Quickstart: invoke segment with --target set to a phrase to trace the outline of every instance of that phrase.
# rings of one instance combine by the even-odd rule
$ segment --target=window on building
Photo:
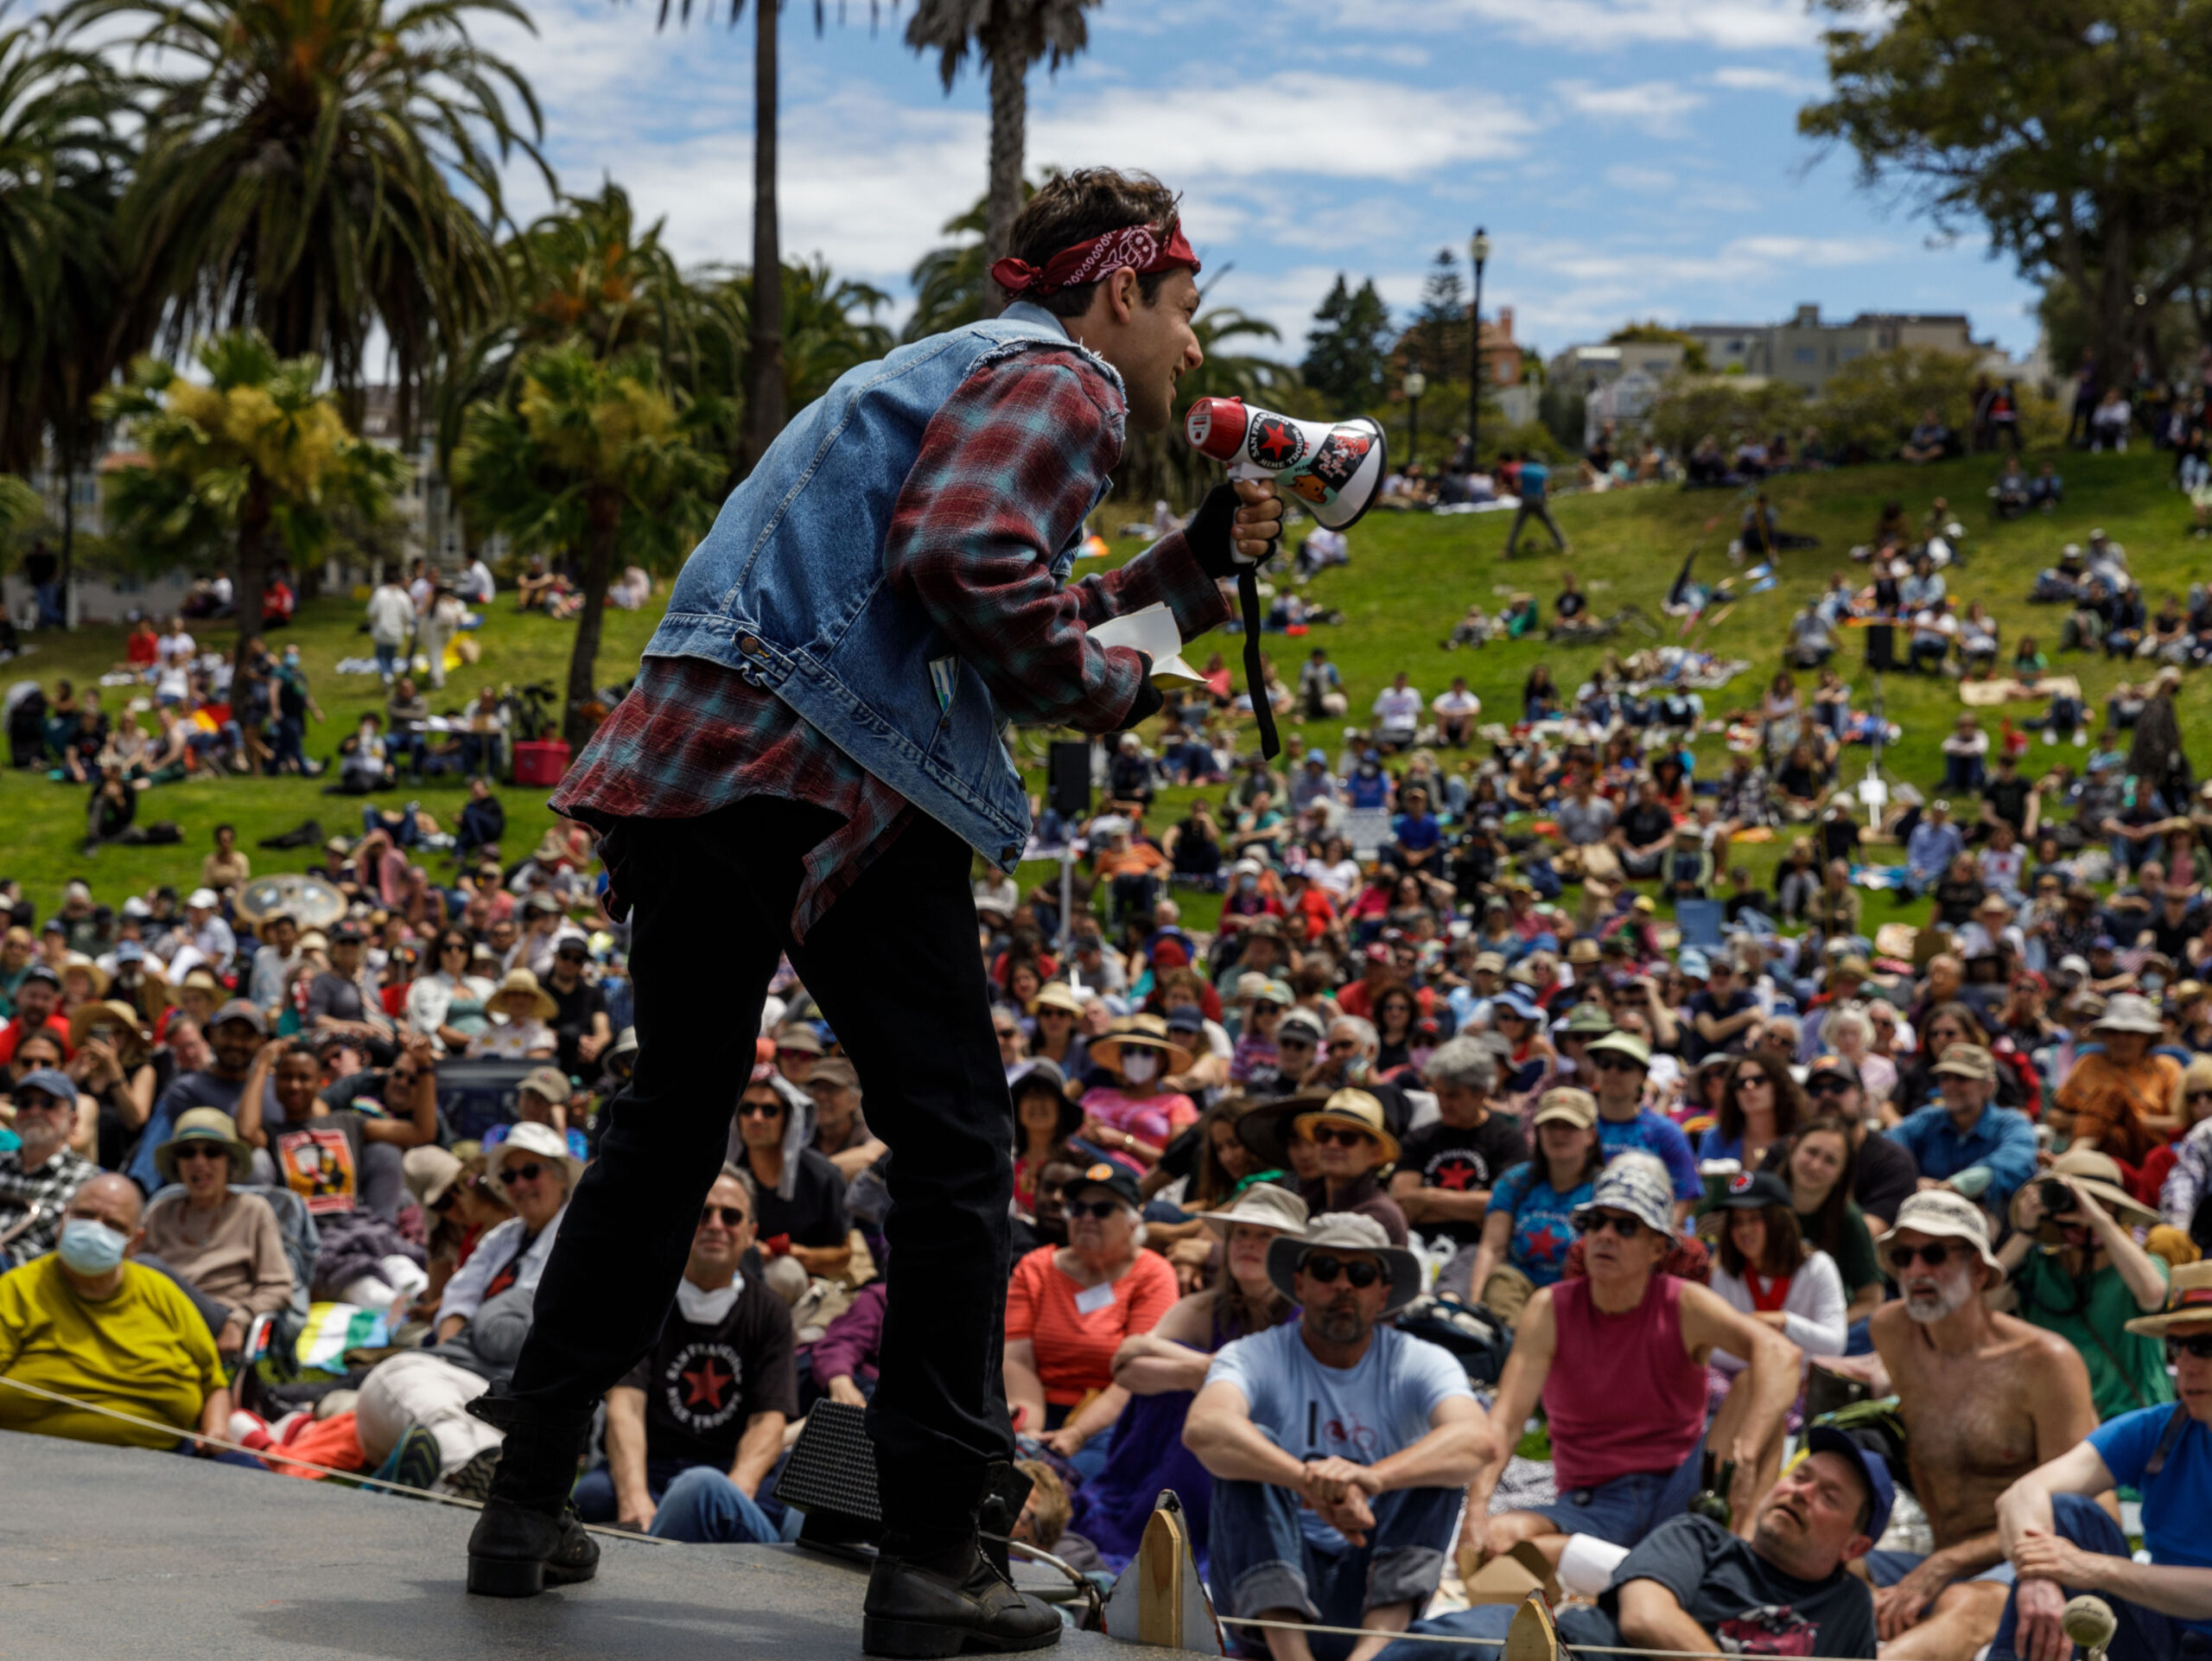
[[[1809,347],[1799,347],[1794,349],[1793,357],[1794,361],[1801,365],[1810,366],[1815,363],[1817,359],[1816,348]]]

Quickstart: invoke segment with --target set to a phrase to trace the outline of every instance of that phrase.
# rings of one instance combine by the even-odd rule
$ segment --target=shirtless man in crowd
[[[2018,1478],[2080,1443],[2098,1425],[2085,1364],[2064,1339],[1986,1308],[1981,1295],[2003,1283],[2005,1272],[1990,1249],[1986,1216],[1973,1202],[1948,1191],[1928,1191],[1906,1200],[1882,1249],[1902,1295],[1870,1317],[1870,1335],[1887,1380],[1875,1386],[1896,1393],[1906,1435],[1911,1486],[1927,1511],[1936,1550],[1924,1557],[1904,1551],[1872,1551],[1866,1556],[1884,1661],[1968,1661],[1995,1634],[2013,1578],[1996,1529],[1996,1501]]]

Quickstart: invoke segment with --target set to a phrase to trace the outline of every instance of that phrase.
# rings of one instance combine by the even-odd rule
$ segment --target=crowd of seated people
[[[1009,1411],[1061,1556],[1106,1575],[1127,1565],[1161,1488],[1181,1495],[1217,1610],[1237,1620],[1363,1628],[1367,1655],[1405,1632],[1488,1647],[1492,1611],[1436,1612],[1439,1589],[1506,1558],[1587,1593],[1562,1624],[1590,1643],[1948,1658],[2031,1653],[2074,1589],[2101,1584],[2147,1655],[2170,1655],[2212,1607],[2202,1550],[2174,1518],[2202,1514],[2212,1430],[2212,805],[2189,773],[2170,679],[2153,683],[2114,747],[2028,778],[2021,748],[1966,719],[1946,746],[1940,794],[1865,826],[1836,781],[1850,688],[1784,671],[1734,710],[1718,767],[1689,741],[1706,713],[1610,658],[1571,690],[1533,671],[1510,725],[1394,677],[1338,756],[1294,741],[1277,761],[1229,749],[1202,694],[1176,712],[1179,760],[1117,740],[1101,813],[1060,827],[1080,848],[1069,883],[979,882],[975,945],[994,991],[1016,1214],[1002,1361]],[[512,867],[483,839],[448,877],[428,869],[435,822],[372,807],[360,841],[305,850],[346,904],[323,928],[240,913],[245,856],[219,837],[194,887],[99,900],[77,881],[49,916],[13,887],[0,951],[0,1428],[320,1466],[466,1498],[485,1492],[499,1441],[467,1408],[512,1371],[543,1267],[633,1053],[622,924],[599,909],[590,833],[565,823]],[[787,1538],[779,1469],[813,1403],[867,1401],[885,1315],[882,1160],[861,1074],[789,971],[757,1031],[734,1034],[731,1132],[657,1346],[607,1392],[603,1451],[576,1479],[585,1516],[682,1541]],[[515,1110],[461,1137],[441,1109],[442,1079],[479,1060],[512,1066]],[[372,1354],[302,1356],[316,1305],[380,1323]],[[2150,1567],[2134,1565],[2097,1500],[2123,1483],[2142,1492]],[[1847,1385],[1896,1401],[1879,1423],[1821,1422],[1820,1397]],[[1281,1625],[1231,1629],[1243,1652],[1295,1658],[1330,1647]],[[1859,902],[1874,875],[1920,932],[1900,951]],[[1423,1337],[1464,1316],[1490,1336],[1465,1351]],[[1780,867],[1755,880],[1744,850],[1786,837]],[[1207,795],[1162,812],[1175,767]],[[1920,1535],[1885,1527],[1910,1492]]]

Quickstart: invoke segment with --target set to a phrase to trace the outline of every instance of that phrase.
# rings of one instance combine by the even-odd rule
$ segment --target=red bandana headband
[[[1126,265],[1142,277],[1180,266],[1198,273],[1201,264],[1182,232],[1179,220],[1172,221],[1165,232],[1148,226],[1127,226],[1054,253],[1041,270],[1011,255],[994,263],[989,275],[1008,294],[1044,299],[1065,289],[1094,282]]]

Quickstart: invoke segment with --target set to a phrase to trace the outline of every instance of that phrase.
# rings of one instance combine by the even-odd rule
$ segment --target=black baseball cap
[[[1111,1161],[1100,1160],[1085,1167],[1080,1175],[1064,1184],[1062,1191],[1064,1198],[1072,1199],[1080,1190],[1088,1187],[1103,1187],[1130,1207],[1141,1207],[1143,1203],[1137,1177],[1126,1167]]]
[[[1741,1171],[1729,1177],[1712,1202],[1720,1209],[1763,1209],[1770,1206],[1792,1206],[1794,1203],[1791,1189],[1777,1174],[1764,1171]]]

